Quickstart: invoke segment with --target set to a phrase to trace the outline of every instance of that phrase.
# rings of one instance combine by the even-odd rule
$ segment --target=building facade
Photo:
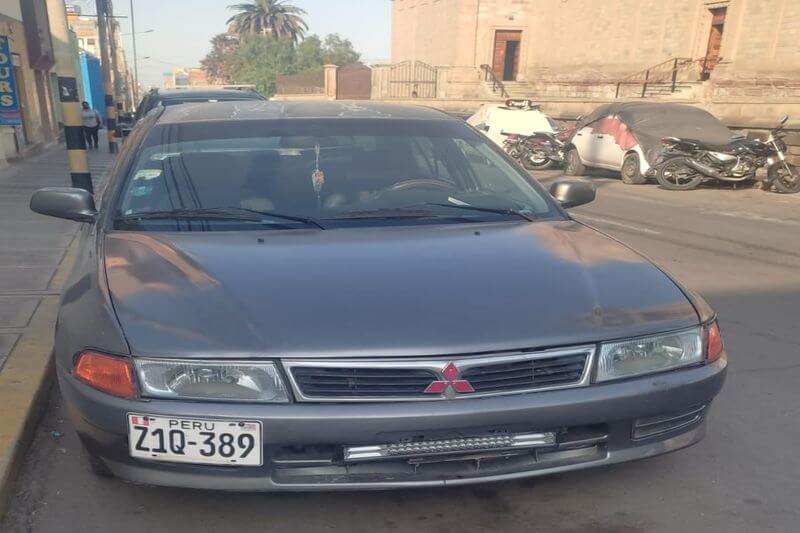
[[[485,68],[487,77],[491,75],[504,84],[518,85],[532,98],[614,98],[614,82],[642,82],[649,71],[653,75],[677,70],[678,81],[687,83],[683,98],[695,100],[735,121],[774,120],[771,116],[783,109],[800,116],[800,0],[392,0],[392,62],[419,61],[435,66],[463,70]]]
[[[800,77],[800,2],[795,0],[500,0],[393,0],[392,61],[416,59],[435,65],[471,66],[490,65],[498,77],[508,80],[533,80],[541,77],[578,80],[622,77],[673,58],[723,58],[715,67],[714,77],[743,79]]]
[[[163,88],[170,89],[185,87],[200,87],[209,85],[209,80],[206,71],[200,68],[188,67],[180,67],[164,73]]]
[[[10,93],[13,93],[18,104],[21,120],[19,125],[0,125],[0,164],[16,159],[56,139],[59,132],[58,118],[55,109],[56,104],[52,87],[54,57],[48,22],[45,0],[0,0],[0,35],[7,40],[10,57],[7,64],[13,73],[13,78],[4,76]]]

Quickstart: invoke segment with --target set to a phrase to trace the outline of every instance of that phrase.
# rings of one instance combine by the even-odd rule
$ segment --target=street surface
[[[615,179],[593,176],[599,188],[596,203],[574,210],[575,217],[632,245],[705,296],[719,313],[723,334],[731,360],[727,384],[711,410],[708,437],[694,448],[649,460],[581,472],[492,485],[417,491],[309,494],[239,494],[144,487],[92,476],[55,390],[39,428],[7,519],[0,527],[2,532],[111,531],[115,533],[159,531],[184,532],[426,532],[521,531],[630,533],[657,531],[710,532],[797,531],[800,520],[800,456],[796,452],[800,436],[800,201],[800,195],[783,196],[750,189],[708,188],[690,192],[669,192],[652,185],[628,186]],[[560,173],[550,170],[539,174],[545,184]]]

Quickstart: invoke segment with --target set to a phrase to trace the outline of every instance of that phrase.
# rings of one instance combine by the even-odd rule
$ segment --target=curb
[[[4,515],[21,465],[24,460],[36,426],[44,409],[54,377],[53,345],[54,341],[53,330],[58,313],[59,295],[44,296],[31,319],[29,329],[18,341],[15,347],[8,356],[0,374],[0,458],[0,518]],[[59,292],[77,258],[75,243],[74,237],[51,281],[51,288]]]

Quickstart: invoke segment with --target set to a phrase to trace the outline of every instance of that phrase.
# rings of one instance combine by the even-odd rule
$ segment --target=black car
[[[135,122],[157,106],[168,106],[189,103],[218,102],[253,100],[266,100],[264,96],[252,89],[210,88],[156,89],[151,90],[143,97],[136,110]]]

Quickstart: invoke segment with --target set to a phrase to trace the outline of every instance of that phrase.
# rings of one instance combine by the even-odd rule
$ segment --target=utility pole
[[[113,15],[113,4],[107,2],[107,9],[109,32],[109,38],[111,61],[112,78],[115,103],[118,105],[124,101],[122,97],[122,86],[121,81],[122,74],[119,69],[118,58],[117,41],[119,30],[119,26]]]
[[[113,93],[111,77],[111,68],[109,55],[108,38],[108,4],[109,0],[96,0],[96,4],[98,21],[98,43],[101,55],[101,67],[102,71],[106,112],[107,116],[106,125],[109,150],[110,153],[117,153],[117,147],[115,134],[117,118],[116,108]]]
[[[77,80],[72,49],[70,42],[68,22],[64,0],[47,0],[46,6],[50,23],[50,28],[55,50],[55,65],[57,73],[59,100],[62,110],[64,125],[64,133],[72,187],[81,188],[93,193],[93,186],[89,170],[85,138],[83,132],[81,110]]]
[[[135,24],[134,7],[134,0],[130,0],[131,35],[132,41],[133,55],[134,77],[133,98],[134,100],[133,105],[134,107],[138,106],[139,100],[138,68],[137,57]]]

